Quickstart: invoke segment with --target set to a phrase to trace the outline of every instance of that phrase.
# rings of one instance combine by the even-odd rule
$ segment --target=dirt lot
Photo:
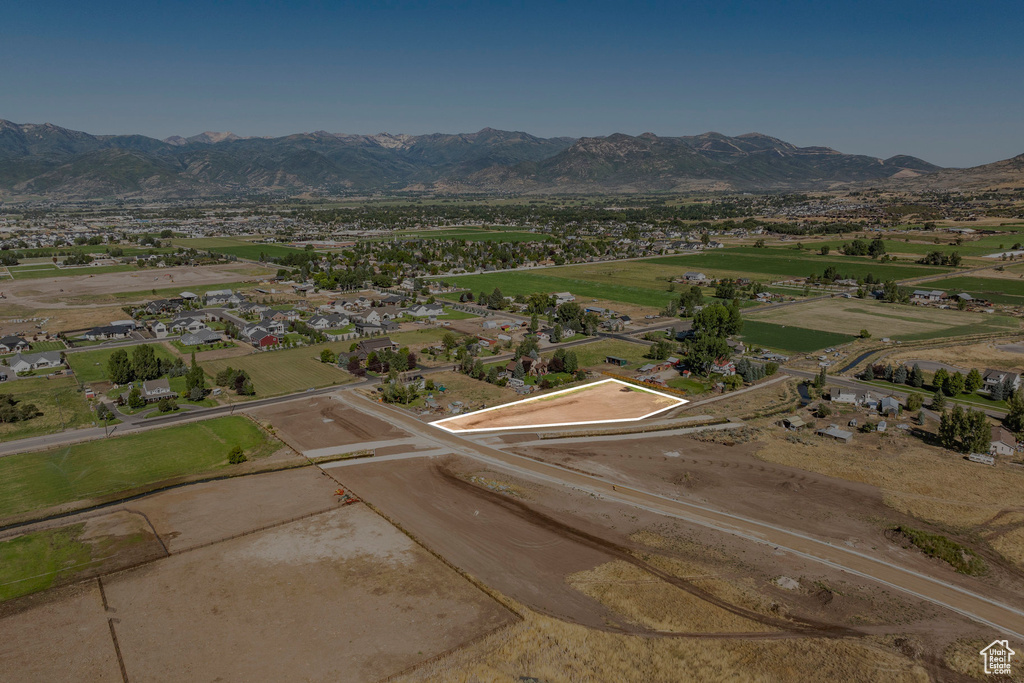
[[[980,371],[986,368],[991,368],[1021,372],[1024,367],[1024,346],[1007,340],[969,345],[924,349],[908,349],[887,355],[881,362],[896,365],[901,362],[912,362],[916,360],[924,360],[948,364],[969,369],[977,367]]]
[[[604,380],[564,392],[529,399],[509,405],[438,421],[450,431],[477,431],[572,423],[594,423],[641,418],[652,413],[681,404],[680,400],[642,390],[615,380]]]
[[[109,605],[118,612],[117,635],[129,677],[138,680],[326,680],[371,681],[402,669],[512,620],[512,615],[362,505],[354,505],[259,533],[179,555],[103,581]]]
[[[138,291],[140,300],[144,299],[150,290],[171,287],[180,287],[184,292],[189,286],[206,285],[243,280],[253,276],[255,266],[234,264],[196,267],[181,267],[102,274],[19,280],[4,283],[4,292],[10,304],[19,304],[31,307],[65,307],[69,298],[85,298],[112,293]]]
[[[525,608],[530,629],[516,626],[410,677],[410,680],[466,680],[459,672],[474,671],[479,680],[519,680],[518,676],[541,676],[541,680],[573,680],[567,672],[574,670],[579,680],[679,680],[654,660],[693,652],[695,666],[687,668],[692,679],[704,679],[702,672],[732,673],[743,664],[725,665],[705,660],[703,642],[721,643],[721,652],[747,647],[748,657],[759,661],[759,669],[779,681],[800,674],[784,654],[834,648],[828,665],[851,673],[844,680],[873,680],[873,665],[885,660],[906,671],[912,663],[898,654],[889,633],[909,634],[901,641],[931,657],[968,632],[978,634],[978,626],[845,574],[733,537],[621,505],[483,469],[477,463],[453,457],[440,464],[426,460],[370,464],[345,470],[344,481],[434,550]],[[715,641],[662,641],[652,628],[669,625],[706,634],[709,627],[725,627]],[[782,639],[800,638],[799,644],[783,645],[747,639],[758,630]],[[812,634],[847,634],[844,645],[827,646]],[[692,614],[665,613],[665,605],[686,605]],[[593,673],[624,667],[623,672],[606,678]],[[592,638],[604,645],[593,652],[587,644]]]
[[[302,399],[252,410],[251,415],[264,424],[271,424],[280,438],[293,447],[302,451],[341,445],[405,438],[411,435],[386,422],[370,416],[326,395],[310,399]]]

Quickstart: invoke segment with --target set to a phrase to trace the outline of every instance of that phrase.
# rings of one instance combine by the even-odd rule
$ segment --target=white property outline
[[[690,402],[675,396],[613,378],[607,379],[536,396],[513,402],[441,419],[427,424],[454,434],[460,434],[490,431],[501,431],[583,425],[628,422],[639,421]],[[676,404],[668,406],[638,417],[541,424],[500,427],[484,427],[468,429],[452,429],[441,423],[512,406],[548,398],[562,394],[581,390],[609,382],[616,383],[634,390],[646,392],[674,400]]]

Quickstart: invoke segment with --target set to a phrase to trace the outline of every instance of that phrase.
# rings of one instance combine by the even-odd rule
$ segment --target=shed
[[[848,431],[842,430],[836,425],[832,424],[825,428],[820,429],[816,431],[816,434],[834,439],[848,444],[852,442],[853,433]]]
[[[620,357],[612,356],[606,356],[605,362],[608,364],[612,364],[621,367],[628,365],[628,360]]]

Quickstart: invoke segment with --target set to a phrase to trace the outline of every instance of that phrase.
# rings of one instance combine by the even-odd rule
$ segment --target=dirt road
[[[837,546],[801,533],[727,512],[619,485],[591,476],[502,451],[437,429],[430,431],[420,422],[396,409],[348,393],[345,398],[359,408],[377,415],[396,426],[420,435],[440,446],[447,446],[454,452],[527,476],[554,483],[582,488],[610,499],[728,533],[758,543],[772,545],[783,551],[865,578],[933,603],[991,627],[999,634],[1024,639],[1024,610],[998,602],[972,591],[945,583],[920,572],[904,568],[855,550]]]

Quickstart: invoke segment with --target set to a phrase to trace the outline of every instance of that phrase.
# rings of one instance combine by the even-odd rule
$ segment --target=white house
[[[12,370],[17,373],[30,371],[38,369],[53,368],[62,366],[61,353],[58,351],[51,351],[34,354],[26,354],[16,353],[9,361],[9,365]]]
[[[989,452],[992,455],[1011,455],[1016,452],[1017,444],[1017,440],[1013,433],[1006,429],[1000,426],[993,426],[991,429],[991,442]]]
[[[410,315],[417,318],[428,317],[436,317],[444,314],[444,308],[440,305],[434,304],[432,305],[418,305],[410,307],[406,312]]]

